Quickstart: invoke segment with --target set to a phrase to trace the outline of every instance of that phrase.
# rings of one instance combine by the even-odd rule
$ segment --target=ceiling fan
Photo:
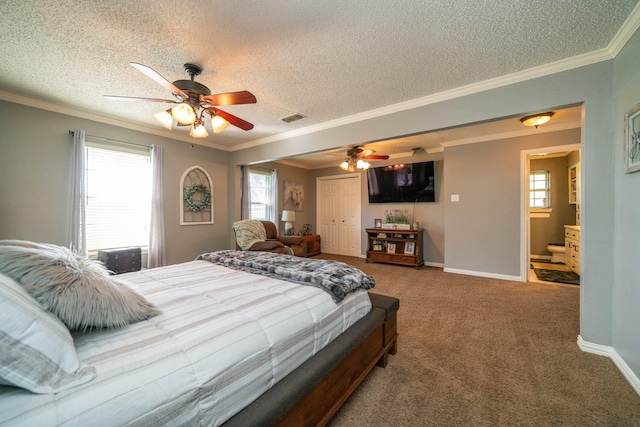
[[[375,155],[375,150],[369,149],[365,149],[361,146],[357,146],[347,150],[347,159],[339,165],[341,169],[349,172],[353,172],[357,169],[361,169],[365,170],[370,167],[370,163],[365,160],[384,160],[389,159],[389,155]]]
[[[177,80],[171,83],[150,67],[132,61],[130,65],[164,87],[171,91],[175,99],[162,99],[104,95],[105,98],[118,100],[154,102],[176,104],[172,107],[155,114],[154,118],[161,122],[170,131],[175,120],[178,126],[191,126],[190,135],[195,138],[203,138],[209,136],[204,124],[205,115],[210,116],[213,133],[219,133],[231,124],[245,131],[251,130],[254,125],[217,107],[222,106],[256,103],[256,97],[248,91],[242,91],[216,94],[212,95],[210,90],[204,85],[195,81],[194,78],[202,73],[202,67],[192,63],[184,63],[184,68],[191,80]]]

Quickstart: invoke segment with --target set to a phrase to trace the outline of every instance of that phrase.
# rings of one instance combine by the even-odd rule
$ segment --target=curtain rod
[[[87,137],[99,140],[111,142],[139,147],[142,147],[147,149],[151,149],[151,147],[147,145],[139,144],[128,142],[111,139],[92,135],[89,135],[85,134],[85,137]],[[69,130],[69,134],[73,136],[74,134],[75,136],[75,131],[71,130]]]

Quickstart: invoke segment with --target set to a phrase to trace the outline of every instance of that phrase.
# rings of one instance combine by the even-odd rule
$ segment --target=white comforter
[[[119,276],[164,311],[163,315],[120,329],[76,334],[74,338],[80,360],[97,368],[97,378],[91,382],[57,394],[39,395],[15,388],[0,387],[0,425],[35,426],[67,425],[71,426],[174,425],[219,425],[250,403],[366,314],[371,307],[367,292],[359,289],[337,305],[326,292],[315,288],[232,270],[204,261],[193,261]]]

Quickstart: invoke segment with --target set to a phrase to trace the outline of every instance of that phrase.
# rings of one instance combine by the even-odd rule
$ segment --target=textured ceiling
[[[256,125],[248,132],[231,127],[220,134],[212,134],[203,144],[228,150],[255,141],[275,139],[280,134],[309,127],[575,57],[607,49],[638,4],[638,0],[441,0],[293,1],[287,0],[193,1],[139,0],[135,1],[41,0],[3,0],[0,4],[0,97],[59,106],[61,110],[123,122],[160,135],[189,140],[186,130],[166,131],[150,116],[165,104],[124,102],[105,99],[102,94],[168,99],[168,91],[127,64],[134,61],[147,65],[171,81],[188,78],[182,67],[188,61],[204,66],[204,73],[195,79],[209,87],[213,93],[248,90],[257,96],[258,104],[233,106],[222,108]],[[288,124],[280,119],[296,112],[305,115],[305,119]]]

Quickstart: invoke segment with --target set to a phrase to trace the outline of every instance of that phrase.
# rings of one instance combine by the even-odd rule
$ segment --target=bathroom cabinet
[[[565,226],[565,265],[572,271],[580,275],[580,226]]]
[[[579,204],[580,188],[580,163],[576,162],[568,167],[568,175],[569,197],[569,204]]]

